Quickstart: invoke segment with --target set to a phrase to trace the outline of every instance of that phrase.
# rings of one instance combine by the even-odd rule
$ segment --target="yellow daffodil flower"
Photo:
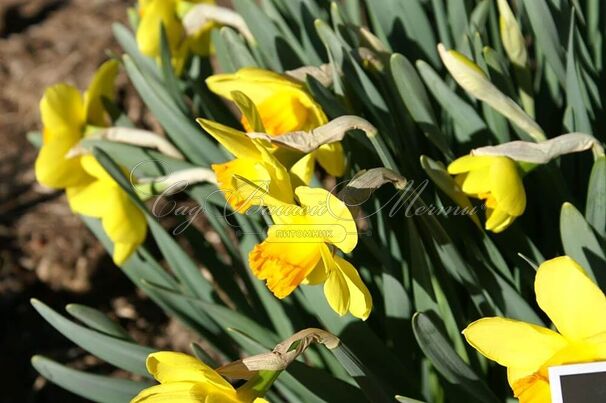
[[[224,125],[204,119],[197,119],[200,125],[232,154],[237,158],[225,163],[215,164],[211,166],[216,175],[218,185],[232,208],[238,212],[244,212],[253,205],[271,204],[270,200],[275,199],[282,203],[292,203],[294,197],[288,172],[284,167],[265,147],[260,141],[254,141],[241,132]],[[238,185],[234,179],[238,176],[243,177],[261,188],[264,192],[247,191],[250,187]]]
[[[93,156],[87,155],[81,158],[81,166],[87,174],[94,178],[94,180],[82,186],[68,187],[66,191],[72,210],[83,215],[100,219],[104,230],[114,244],[113,259],[117,265],[121,265],[146,238],[147,226],[144,215],[132,202],[124,191],[96,160]]]
[[[309,131],[327,123],[327,118],[319,104],[315,102],[302,83],[290,77],[258,68],[246,67],[233,74],[220,74],[209,77],[206,81],[210,90],[223,97],[233,101],[232,92],[239,91],[246,95],[255,105],[267,134],[272,135],[278,135],[296,131]],[[342,176],[345,170],[346,163],[341,143],[330,143],[322,146],[314,152],[306,156],[302,160],[295,168],[295,172],[302,182],[306,184],[310,182],[316,160],[329,174],[337,177]],[[242,124],[247,132],[254,131],[245,117],[242,117]]]
[[[95,75],[87,92],[82,96],[75,87],[65,84],[58,84],[46,90],[40,104],[43,126],[43,144],[35,164],[36,179],[43,185],[57,189],[65,189],[69,205],[74,212],[101,219],[105,231],[114,244],[113,260],[119,265],[144,241],[146,233],[146,222],[142,214],[118,185],[90,155],[66,157],[67,153],[83,139],[88,128],[108,126],[101,98],[112,99],[114,92],[114,80],[118,70],[118,62],[110,61],[102,65]]]
[[[150,57],[159,58],[161,53],[160,36],[160,24],[164,25],[172,57],[173,66],[179,75],[190,52],[204,56],[208,55],[210,51],[210,32],[214,26],[214,22],[209,22],[200,28],[194,36],[187,36],[181,20],[182,11],[197,3],[207,3],[214,4],[214,0],[193,0],[189,1],[173,0],[139,0],[138,7],[140,19],[136,34],[136,39],[141,53]]]
[[[333,195],[323,189],[300,186],[294,190],[300,205],[289,204],[275,205],[269,210],[275,224],[269,228],[267,239],[253,248],[249,255],[250,267],[256,277],[267,282],[268,288],[279,298],[285,298],[301,284],[317,284],[324,283],[324,292],[330,306],[341,316],[350,311],[353,316],[363,319],[367,318],[372,307],[371,296],[355,268],[341,257],[335,255],[333,246],[346,253],[352,252],[357,243],[357,230],[355,222],[347,206]]]
[[[547,403],[551,402],[548,375],[549,367],[562,365],[606,360],[606,298],[601,290],[587,275],[583,268],[570,257],[564,256],[544,262],[538,269],[535,280],[535,292],[538,305],[551,319],[558,332],[528,323],[498,317],[481,319],[468,326],[463,333],[468,342],[483,355],[507,368],[509,383],[520,403]]]
[[[68,84],[58,84],[46,89],[40,103],[40,111],[43,127],[43,143],[35,163],[35,172],[37,180],[45,186],[56,189],[62,189],[70,186],[81,185],[88,182],[92,179],[80,166],[80,157],[65,158],[65,154],[73,147],[83,139],[86,126],[106,126],[105,114],[102,102],[103,97],[111,99],[114,93],[114,80],[118,71],[118,61],[108,61],[101,66],[96,73],[86,93],[82,96],[78,89]]]
[[[487,211],[487,220],[485,226],[487,230],[498,233],[506,229],[519,216],[523,214],[526,204],[526,196],[525,191],[517,164],[512,160],[506,157],[480,156],[467,155],[452,162],[448,167],[448,172],[456,177],[457,182],[465,193],[474,198],[485,200]]]
[[[157,352],[149,355],[146,362],[147,369],[160,384],[143,390],[130,403],[138,403],[142,402],[149,403],[159,402],[182,403],[201,403],[210,402],[233,403],[263,403],[268,401],[262,398],[252,396],[248,393],[241,393],[237,390],[219,374],[214,370],[195,358],[186,354],[173,352]]]

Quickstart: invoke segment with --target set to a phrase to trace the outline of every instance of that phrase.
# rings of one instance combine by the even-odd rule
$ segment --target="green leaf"
[[[111,26],[116,39],[124,51],[145,74],[156,80],[160,80],[161,76],[155,61],[150,58],[143,55],[139,52],[138,45],[133,35],[129,29],[120,23],[115,23]]]
[[[225,43],[226,51],[226,55],[224,56],[230,59],[233,71],[236,71],[244,67],[259,67],[258,63],[250,52],[242,36],[232,29],[228,27],[223,27],[220,31],[220,36]],[[226,71],[227,73],[231,71]]]
[[[421,60],[417,62],[417,67],[422,78],[436,100],[450,116],[461,130],[461,134],[457,135],[460,142],[467,142],[471,140],[474,135],[487,130],[485,123],[475,110],[452,90],[428,64]]]
[[[91,374],[69,368],[42,356],[34,356],[31,361],[33,366],[40,374],[51,382],[75,394],[95,402],[106,403],[128,403],[142,390],[153,385],[143,382],[136,382],[124,379],[120,379]]]
[[[273,70],[278,72],[299,67],[303,64],[300,57],[284,37],[270,18],[251,0],[235,0],[234,5],[239,14],[243,17],[247,25],[254,37],[268,66]]]
[[[440,130],[424,86],[416,70],[405,56],[398,54],[393,54],[390,60],[391,74],[399,94],[403,102],[414,120],[428,138],[443,154],[449,158],[454,158],[453,154],[449,147],[445,137]]]
[[[536,36],[537,48],[545,57],[549,65],[564,88],[566,77],[566,71],[562,59],[563,50],[559,40],[558,31],[551,12],[547,3],[545,0],[522,0],[532,28]]]
[[[191,163],[207,167],[211,163],[221,162],[225,160],[225,156],[211,140],[200,131],[195,124],[193,119],[179,110],[171,100],[170,96],[156,83],[145,77],[135,63],[130,58],[124,57],[124,63],[128,75],[146,105],[166,130],[168,136],[187,158]]]
[[[576,261],[586,270],[590,277],[602,287],[606,287],[606,272],[604,268],[606,264],[606,257],[605,253],[589,225],[580,212],[570,203],[563,203],[560,218],[560,233],[565,253]]]
[[[566,69],[566,92],[568,105],[572,113],[572,117],[573,127],[568,127],[569,131],[576,131],[591,134],[593,133],[587,107],[583,95],[584,88],[581,81],[580,72],[580,67],[577,62],[575,54],[574,38],[575,36],[575,19],[571,16],[571,23],[570,27]]]
[[[87,351],[99,358],[115,366],[140,375],[149,376],[145,364],[148,355],[155,350],[100,333],[77,324],[67,319],[53,310],[43,303],[36,299],[32,299],[31,303],[41,316],[58,331],[67,338]]]
[[[451,383],[464,392],[467,396],[475,401],[483,403],[500,401],[477,374],[462,360],[452,348],[450,341],[445,338],[434,324],[430,316],[423,313],[417,313],[413,318],[413,330],[420,347],[438,371]]]
[[[131,337],[125,329],[121,326],[107,317],[105,314],[98,310],[84,305],[76,304],[68,304],[66,307],[67,312],[77,319],[81,321],[88,326],[93,329],[111,336],[125,340],[132,341]]]
[[[406,54],[411,55],[416,58],[422,58],[429,61],[433,66],[438,66],[440,62],[436,48],[436,40],[432,26],[420,0],[409,0],[405,1],[395,0],[382,0],[380,6],[371,0],[366,0],[367,8],[373,15],[376,21],[381,27],[382,31],[385,32],[387,41],[393,46],[395,51]]]
[[[585,211],[585,217],[587,221],[602,238],[604,240],[606,240],[606,157],[600,157],[595,161],[592,169],[588,187],[586,208]]]

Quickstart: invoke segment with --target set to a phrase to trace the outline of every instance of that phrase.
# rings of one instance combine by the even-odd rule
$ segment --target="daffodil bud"
[[[472,96],[484,102],[503,115],[513,123],[529,134],[535,141],[541,141],[545,139],[545,134],[539,125],[510,98],[504,94],[491,82],[483,71],[475,63],[459,52],[452,50],[446,50],[442,44],[438,44],[438,50],[444,64],[452,76],[459,85]]]
[[[526,67],[528,57],[524,38],[520,29],[520,27],[509,5],[507,0],[498,0],[498,8],[500,16],[500,29],[501,39],[506,52],[511,62],[520,67]]]

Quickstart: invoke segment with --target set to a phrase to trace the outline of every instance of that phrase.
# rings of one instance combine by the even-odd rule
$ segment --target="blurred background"
[[[63,194],[45,189],[36,183],[33,168],[37,150],[27,141],[27,132],[40,130],[38,104],[45,87],[60,82],[67,82],[85,89],[94,71],[107,57],[107,51],[118,50],[111,33],[112,21],[126,21],[126,8],[135,1],[113,0],[0,0],[0,356],[3,364],[0,372],[1,402],[80,402],[85,401],[49,383],[36,373],[29,361],[33,354],[42,354],[79,369],[90,369],[97,373],[110,373],[112,369],[82,351],[44,322],[30,305],[29,298],[36,297],[61,312],[67,303],[79,303],[97,307],[122,324],[138,342],[162,349],[186,350],[193,337],[180,325],[167,319],[159,309],[145,299],[119,270],[77,217],[70,212]],[[120,98],[129,112],[129,117],[140,125],[153,128],[155,124],[145,114],[145,109],[121,76],[119,80]]]

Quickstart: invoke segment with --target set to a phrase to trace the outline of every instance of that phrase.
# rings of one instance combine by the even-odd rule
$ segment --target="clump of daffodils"
[[[235,0],[232,9],[210,1],[140,0],[129,12],[130,27],[114,25],[115,37],[125,52],[100,66],[84,93],[65,83],[47,88],[40,103],[41,127],[35,173],[41,185],[64,192],[69,204],[112,255],[115,265],[166,314],[182,322],[195,334],[191,354],[155,350],[135,343],[126,331],[92,306],[68,305],[71,320],[35,299],[33,306],[59,332],[101,360],[135,375],[128,380],[83,373],[38,355],[31,362],[44,377],[89,400],[114,402],[413,401],[439,402],[502,401],[514,397],[523,403],[547,403],[551,400],[550,368],[606,360],[604,340],[606,236],[606,170],[603,85],[606,77],[603,47],[605,30],[599,2],[564,2],[557,8],[545,0],[516,2],[336,1]],[[130,120],[115,92],[116,75],[125,74],[161,128],[153,132]]]

